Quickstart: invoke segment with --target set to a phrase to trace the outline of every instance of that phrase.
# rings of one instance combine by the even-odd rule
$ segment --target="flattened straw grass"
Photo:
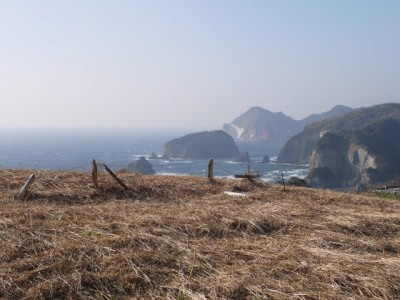
[[[123,189],[106,176],[99,176],[99,189],[94,189],[90,173],[38,171],[26,202],[14,198],[31,171],[0,170],[0,298],[11,299],[272,299],[397,299],[400,293],[400,202],[363,195],[290,187],[289,191],[283,192],[280,186],[244,181],[217,179],[216,183],[208,183],[207,178],[162,176],[144,176],[122,172],[117,173],[129,187],[129,192]],[[245,193],[246,197],[228,196],[225,191]]]

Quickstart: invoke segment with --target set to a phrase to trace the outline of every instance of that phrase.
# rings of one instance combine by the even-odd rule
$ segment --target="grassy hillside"
[[[132,190],[125,192],[105,174],[100,177],[101,190],[96,191],[91,184],[90,174],[73,172],[37,172],[37,179],[27,200],[15,200],[15,196],[31,172],[2,170],[0,174],[0,298],[15,299],[219,299],[392,299],[400,296],[400,201],[369,196],[290,187],[285,193],[281,187],[243,181],[221,180],[209,184],[205,178],[148,176],[122,173],[118,174]],[[225,191],[245,193],[245,197],[224,194]]]

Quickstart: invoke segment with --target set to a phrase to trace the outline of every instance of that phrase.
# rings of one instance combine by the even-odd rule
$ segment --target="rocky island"
[[[236,144],[231,136],[221,130],[217,130],[215,131],[207,131],[189,134],[179,138],[174,139],[166,143],[164,155],[173,158],[190,158],[197,159],[220,158],[234,158],[238,157],[240,153]]]

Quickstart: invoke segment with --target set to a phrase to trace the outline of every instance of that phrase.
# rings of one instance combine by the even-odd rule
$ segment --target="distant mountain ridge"
[[[352,108],[342,105],[337,105],[334,107],[329,111],[323,113],[317,114],[314,113],[307,117],[299,121],[300,122],[305,126],[314,122],[316,122],[341,115],[342,115],[349,112],[353,110]]]
[[[243,141],[251,142],[266,141],[284,144],[287,140],[301,131],[305,125],[328,118],[332,117],[351,111],[351,108],[339,104],[329,111],[321,114],[313,114],[302,120],[295,120],[281,112],[275,113],[260,107],[253,107],[235,119],[230,123],[223,125],[223,130],[233,137],[237,141]]]

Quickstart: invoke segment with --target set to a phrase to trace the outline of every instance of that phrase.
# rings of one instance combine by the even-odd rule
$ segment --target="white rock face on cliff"
[[[224,131],[226,132],[236,140],[242,140],[242,135],[245,130],[245,129],[240,127],[233,123],[229,123],[231,124],[225,124],[224,127]]]
[[[348,144],[346,140],[340,136],[330,133],[326,133],[319,144],[312,153],[310,159],[310,171],[308,177],[308,183],[310,186],[328,188],[346,186],[352,183],[357,176],[353,167],[347,156],[348,150]]]
[[[310,159],[310,168],[309,183],[311,186],[328,188],[352,186],[358,184],[367,185],[371,183],[372,179],[370,175],[372,170],[376,170],[379,167],[375,156],[371,154],[363,147],[354,143],[348,144],[347,140],[332,136],[327,137],[330,141],[331,145],[326,147],[317,147],[313,152]]]
[[[364,184],[368,184],[372,181],[367,170],[378,169],[378,165],[376,156],[368,153],[368,151],[361,146],[353,143],[349,145],[348,156],[348,160],[352,165],[357,176],[360,182]]]
[[[253,107],[230,123],[223,125],[223,130],[233,137],[236,141],[277,141],[284,142],[293,135],[301,131],[303,125],[280,112],[276,113],[267,110],[259,107]]]

